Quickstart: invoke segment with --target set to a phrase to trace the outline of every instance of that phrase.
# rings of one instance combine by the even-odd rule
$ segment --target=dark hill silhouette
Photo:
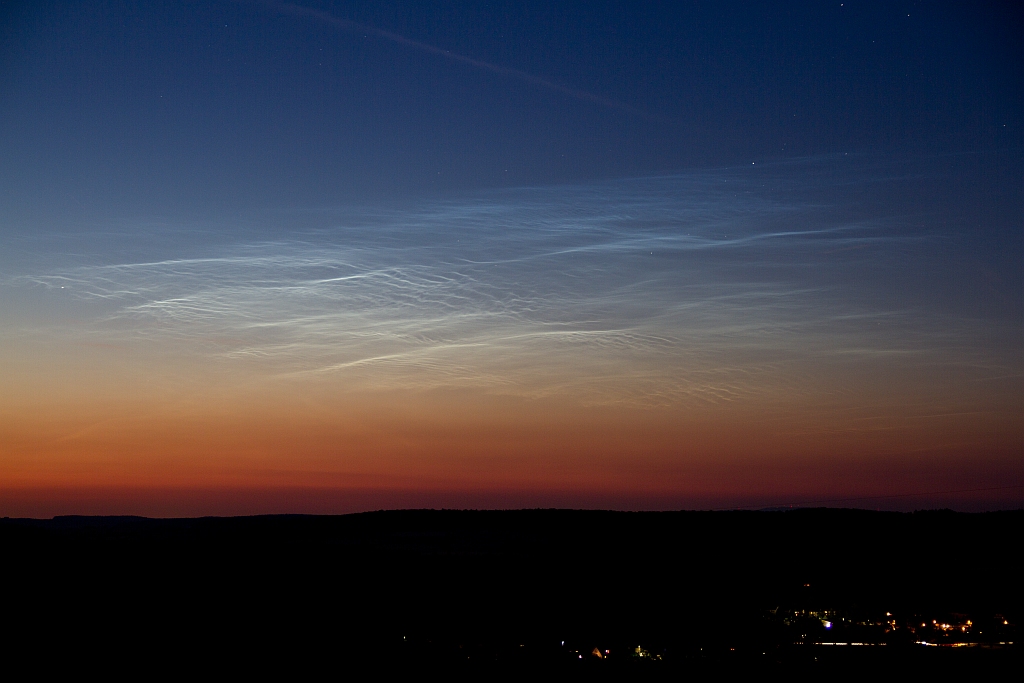
[[[670,663],[765,651],[791,642],[798,626],[782,627],[771,615],[825,610],[844,615],[891,613],[904,620],[932,614],[1000,615],[1013,624],[1021,612],[1020,566],[1014,555],[1024,528],[1024,511],[966,514],[938,510],[910,514],[833,509],[806,509],[783,512],[629,512],[554,510],[481,511],[431,510],[385,511],[338,516],[266,516],[227,518],[56,517],[50,520],[2,519],[0,529],[8,631],[4,642],[13,648],[62,643],[55,651],[102,658],[110,647],[183,661],[199,653],[232,655],[244,662],[318,660],[388,664],[486,659],[494,661],[562,661],[568,655],[597,659],[590,646],[636,657],[642,651]],[[889,634],[888,653],[908,639]]]

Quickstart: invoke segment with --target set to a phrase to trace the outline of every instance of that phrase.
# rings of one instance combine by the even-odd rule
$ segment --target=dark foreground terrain
[[[61,517],[50,520],[0,519],[4,660],[28,659],[37,670],[99,667],[138,673],[206,669],[341,673],[352,670],[445,667],[514,671],[572,669],[584,675],[622,674],[677,678],[679,673],[776,670],[814,675],[830,672],[972,673],[984,669],[1021,670],[1017,625],[1022,606],[1021,565],[1016,557],[1024,532],[1024,511],[970,514],[939,511],[908,514],[809,508],[784,512],[691,512],[637,513],[553,510],[495,511],[391,511],[339,516],[278,516],[157,520],[144,518]]]

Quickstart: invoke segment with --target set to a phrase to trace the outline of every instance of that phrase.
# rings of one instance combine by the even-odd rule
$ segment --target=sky
[[[0,515],[337,513],[403,507],[694,509],[823,505],[907,510],[932,507],[983,510],[1024,506],[1024,12],[1013,3],[869,2],[487,2],[213,2],[3,2],[0,8]]]

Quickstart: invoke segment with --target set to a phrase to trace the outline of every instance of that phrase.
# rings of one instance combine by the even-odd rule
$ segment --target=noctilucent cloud
[[[444,3],[383,10],[371,4],[212,2],[168,6],[25,4],[5,9],[0,114],[0,378],[0,513],[20,515],[92,512],[164,515],[344,511],[408,506],[676,508],[819,504],[909,509],[939,505],[978,510],[1019,505],[1024,491],[1024,253],[1022,228],[1020,13],[1002,7],[853,3],[798,6],[468,5]]]

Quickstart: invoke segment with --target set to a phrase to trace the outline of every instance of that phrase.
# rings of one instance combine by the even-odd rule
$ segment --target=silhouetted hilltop
[[[225,637],[261,649],[324,647],[459,658],[476,647],[479,656],[496,657],[510,642],[554,657],[574,643],[646,643],[650,653],[761,650],[847,624],[891,645],[914,642],[906,628],[885,626],[891,618],[910,624],[932,615],[998,615],[1010,625],[1021,612],[1020,566],[1013,555],[1024,530],[1024,511],[963,514],[949,511],[895,513],[830,508],[780,512],[611,512],[549,509],[516,511],[403,510],[327,516],[148,519],[139,517],[58,517],[50,520],[0,519],[4,585],[12,587],[10,614],[17,614],[25,628],[49,633],[58,624],[83,637],[102,631],[135,642],[143,634],[159,643],[189,633],[190,643],[226,642]]]

